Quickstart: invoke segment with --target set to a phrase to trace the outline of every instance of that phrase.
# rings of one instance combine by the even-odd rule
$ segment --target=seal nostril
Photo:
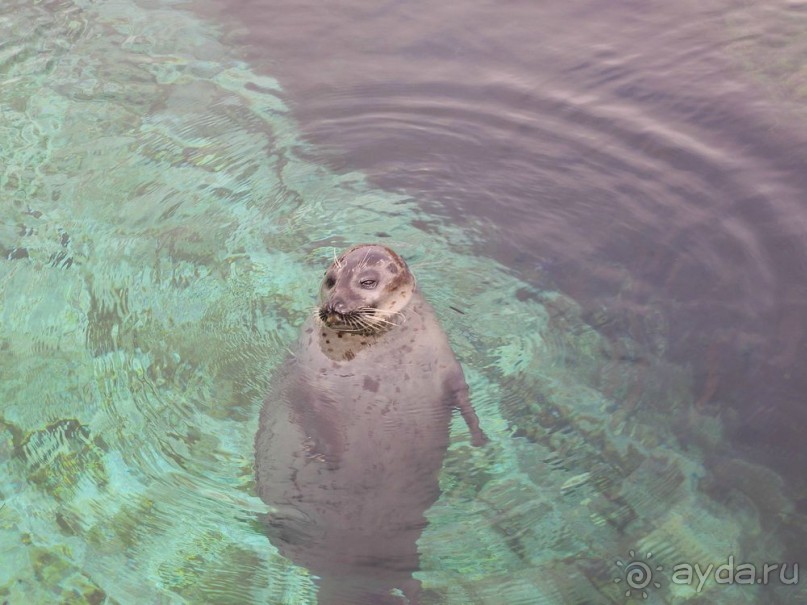
[[[330,301],[327,306],[332,311],[338,313],[343,314],[347,308],[345,302],[339,298],[335,298]]]

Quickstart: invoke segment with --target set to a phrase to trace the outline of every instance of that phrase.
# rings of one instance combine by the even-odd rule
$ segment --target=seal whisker
[[[385,309],[373,307],[360,307],[357,311],[366,312],[375,315],[380,315],[389,317],[392,316],[399,315],[403,316],[404,315],[402,311],[396,310]]]
[[[353,323],[357,328],[358,326],[360,332],[365,333],[371,334],[378,331],[378,327],[374,325],[366,316],[357,312],[350,316]]]
[[[378,334],[398,325],[393,323],[371,315],[366,315],[361,318],[362,323],[365,327],[365,332],[368,334]]]
[[[360,263],[359,264],[358,268],[361,269],[365,267],[366,265],[367,260],[369,256],[371,249],[372,248],[368,247],[364,257]]]
[[[392,321],[379,317],[373,317],[372,320],[373,323],[380,323],[386,325],[393,326],[397,326],[398,324]]]
[[[406,322],[407,316],[401,311],[388,310],[380,309],[373,309],[373,313],[378,321],[386,321],[392,325],[400,325]],[[400,318],[400,323],[396,323],[395,321],[389,321],[394,318]],[[379,315],[385,316],[387,317],[376,317]]]
[[[373,307],[365,306],[356,310],[357,317],[359,317],[363,323],[367,325],[368,329],[376,328],[380,325],[391,327],[397,326],[399,324],[389,319],[387,319],[401,313],[399,312],[378,309]]]
[[[372,332],[377,331],[373,325],[364,317],[358,315],[357,321],[364,331]]]

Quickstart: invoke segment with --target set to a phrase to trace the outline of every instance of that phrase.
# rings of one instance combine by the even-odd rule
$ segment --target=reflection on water
[[[307,139],[316,144],[317,158],[340,170],[362,170],[374,185],[410,194],[432,213],[463,227],[479,254],[497,259],[523,280],[544,287],[552,283],[580,303],[583,321],[609,339],[619,353],[636,359],[634,371],[624,375],[610,373],[601,388],[612,397],[626,396],[634,407],[654,406],[669,384],[647,368],[648,354],[689,369],[697,417],[674,418],[681,443],[703,442],[701,416],[721,432],[705,441],[709,471],[719,476],[725,459],[741,458],[752,465],[722,493],[723,501],[736,497],[736,489],[759,504],[763,497],[748,494],[758,464],[785,478],[793,525],[804,528],[807,393],[807,297],[804,192],[807,188],[807,136],[804,119],[807,13],[803,2],[645,2],[589,0],[549,3],[468,1],[459,3],[339,1],[339,10],[318,11],[315,3],[219,0],[238,38],[248,44],[250,60],[278,77]],[[785,530],[788,556],[805,559],[804,534]]]
[[[312,302],[321,270],[335,247],[379,238],[392,244],[411,262],[426,295],[434,304],[466,370],[477,411],[493,443],[483,450],[469,448],[458,423],[422,541],[420,578],[436,603],[624,603],[625,579],[615,560],[649,552],[666,569],[681,561],[701,565],[724,563],[730,554],[749,562],[792,561],[803,541],[803,487],[725,446],[726,417],[713,412],[720,378],[699,380],[717,367],[681,363],[670,354],[675,318],[629,265],[610,260],[577,290],[621,283],[617,309],[582,305],[550,286],[569,267],[580,284],[582,269],[523,239],[541,221],[556,250],[570,237],[583,250],[599,251],[597,240],[586,243],[565,221],[592,208],[562,204],[576,194],[581,177],[612,175],[598,202],[614,201],[617,191],[634,200],[630,213],[670,213],[670,221],[692,220],[692,231],[656,229],[645,236],[660,241],[660,256],[643,256],[647,274],[668,271],[666,284],[678,279],[662,250],[682,244],[707,257],[716,249],[702,243],[712,212],[697,212],[716,185],[744,192],[738,212],[764,212],[748,206],[748,190],[732,188],[775,168],[716,151],[676,125],[621,115],[618,106],[563,100],[563,93],[536,96],[525,90],[546,112],[566,111],[562,124],[516,113],[501,116],[499,147],[490,147],[487,157],[533,176],[521,181],[503,172],[480,190],[502,197],[508,225],[524,224],[503,237],[468,216],[450,218],[427,204],[365,183],[363,175],[307,160],[318,151],[302,142],[276,82],[240,60],[242,50],[223,44],[220,31],[169,2],[6,2],[0,11],[0,596],[9,603],[315,603],[315,588],[309,573],[280,557],[254,519],[266,509],[253,493],[252,442],[270,371],[284,356]],[[706,584],[703,587],[672,583],[666,572],[646,589],[654,602],[801,603],[805,589],[772,581],[770,586]],[[443,112],[434,98],[446,89],[417,88],[378,114],[378,124],[407,124],[397,115],[434,116],[426,136],[448,121],[496,115],[496,107]],[[763,291],[782,284],[771,277],[745,221],[724,218],[719,235],[758,265],[743,287]],[[519,155],[519,128],[526,139],[559,140],[566,154],[548,154],[537,165]],[[760,181],[758,195],[786,200],[790,184]],[[411,44],[412,56],[451,54],[450,35],[431,48]],[[646,222],[604,224],[618,241]],[[685,211],[659,203],[668,190],[692,201]],[[525,255],[518,263],[504,244],[509,237]],[[531,204],[506,205],[528,188]],[[367,19],[404,9],[392,2]],[[340,107],[349,126],[352,98]],[[705,355],[720,360],[721,340]],[[463,147],[474,143],[472,136],[450,143]],[[706,273],[699,287],[708,287],[715,275]],[[702,172],[684,170],[699,163],[709,166]],[[682,173],[665,179],[670,165]]]
[[[583,306],[588,322],[615,335],[628,333],[657,352],[660,341],[668,358],[692,366],[697,397],[723,422],[730,447],[784,471],[803,498],[807,450],[802,444],[807,417],[807,375],[802,370],[807,352],[807,301],[804,193],[807,188],[807,134],[804,118],[807,12],[803,1],[644,2],[601,0],[493,3],[481,0],[442,3],[414,0],[377,4],[360,0],[340,0],[331,11],[316,10],[318,2],[216,0],[227,12],[217,17],[234,24],[232,35],[247,43],[250,61],[278,77],[308,140],[315,142],[317,154],[338,170],[362,170],[374,185],[410,194],[431,211],[463,226],[480,254],[496,258],[525,280],[542,286],[549,277]]]

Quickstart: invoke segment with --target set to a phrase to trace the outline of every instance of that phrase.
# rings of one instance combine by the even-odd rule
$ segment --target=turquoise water
[[[0,336],[0,596],[9,603],[316,603],[311,575],[277,555],[255,518],[267,509],[253,494],[252,441],[271,370],[281,362],[313,302],[321,272],[336,250],[355,242],[382,240],[406,257],[439,313],[466,371],[476,408],[493,443],[483,450],[470,448],[461,421],[456,421],[441,483],[443,492],[423,536],[420,579],[445,603],[625,603],[621,561],[650,553],[669,568],[679,561],[721,564],[731,553],[755,561],[775,561],[785,550],[779,533],[766,532],[766,515],[793,512],[778,477],[766,468],[727,458],[718,480],[705,470],[704,455],[721,438],[721,421],[700,412],[693,395],[691,369],[665,362],[659,354],[636,363],[627,334],[617,348],[582,320],[580,307],[565,295],[521,282],[494,260],[473,255],[473,236],[424,211],[415,200],[370,187],[361,174],[337,174],[309,161],[276,81],[253,72],[213,26],[171,2],[6,2],[0,12],[0,190],[3,202],[0,217]],[[748,603],[804,597],[794,586],[686,586],[659,574],[660,588],[648,588],[648,603]],[[651,405],[637,406],[629,387],[639,379],[657,389]],[[736,498],[714,497],[735,489]]]

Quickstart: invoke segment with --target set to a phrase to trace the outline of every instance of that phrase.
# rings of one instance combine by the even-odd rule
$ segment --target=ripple
[[[775,310],[779,260],[757,226],[780,223],[782,204],[797,206],[799,189],[777,179],[778,164],[739,144],[755,138],[753,121],[735,138],[723,138],[710,125],[753,114],[706,110],[710,100],[722,105],[733,92],[716,85],[713,97],[656,86],[648,71],[668,72],[725,48],[720,40],[683,48],[698,23],[665,29],[668,15],[614,8],[635,51],[669,46],[638,70],[635,56],[601,44],[590,61],[574,56],[560,62],[540,86],[514,67],[483,78],[440,78],[438,69],[415,81],[357,86],[317,97],[309,131],[322,140],[356,147],[371,175],[405,194],[373,188],[347,162],[335,173],[305,160],[318,153],[299,140],[274,80],[255,74],[187,13],[151,3],[87,3],[85,13],[64,2],[42,5],[14,4],[2,15],[26,35],[47,37],[56,22],[53,62],[42,64],[36,41],[17,37],[0,48],[1,68],[16,74],[0,94],[8,110],[1,186],[10,199],[0,232],[2,300],[0,456],[5,526],[15,566],[12,601],[75,600],[74,586],[92,602],[313,602],[316,588],[310,575],[277,555],[256,521],[267,510],[252,493],[252,452],[257,410],[308,306],[332,247],[375,236],[398,242],[440,315],[464,365],[477,409],[492,442],[485,448],[469,448],[466,430],[455,427],[441,480],[442,493],[422,537],[422,577],[446,602],[589,603],[611,597],[607,564],[627,540],[680,557],[719,557],[717,550],[755,542],[760,513],[782,532],[766,537],[765,548],[781,553],[783,536],[799,523],[772,514],[790,502],[784,481],[749,464],[735,464],[742,498],[727,496],[702,462],[701,449],[715,446],[730,414],[707,415],[711,400],[720,398],[720,372],[710,364],[706,388],[693,393],[690,366],[669,361],[671,336],[682,326],[670,320],[664,302],[689,307],[705,301],[681,296],[689,288],[713,297],[726,338],[734,338],[736,318],[758,319]],[[448,19],[444,37],[401,45],[408,59],[437,56],[452,62],[459,33]],[[605,26],[582,15],[558,36],[588,36]],[[747,489],[746,477],[763,476],[774,496]],[[701,86],[717,72],[708,60],[690,80]],[[743,331],[752,368],[762,355],[752,334]],[[665,36],[647,40],[647,21],[665,30]],[[375,14],[396,14],[407,3],[391,3]],[[529,60],[510,56],[504,65],[530,67]],[[552,291],[556,282],[585,299]],[[495,43],[487,29],[479,32],[479,43]],[[796,237],[801,225],[795,220],[784,234]],[[715,358],[725,349],[709,342]]]

